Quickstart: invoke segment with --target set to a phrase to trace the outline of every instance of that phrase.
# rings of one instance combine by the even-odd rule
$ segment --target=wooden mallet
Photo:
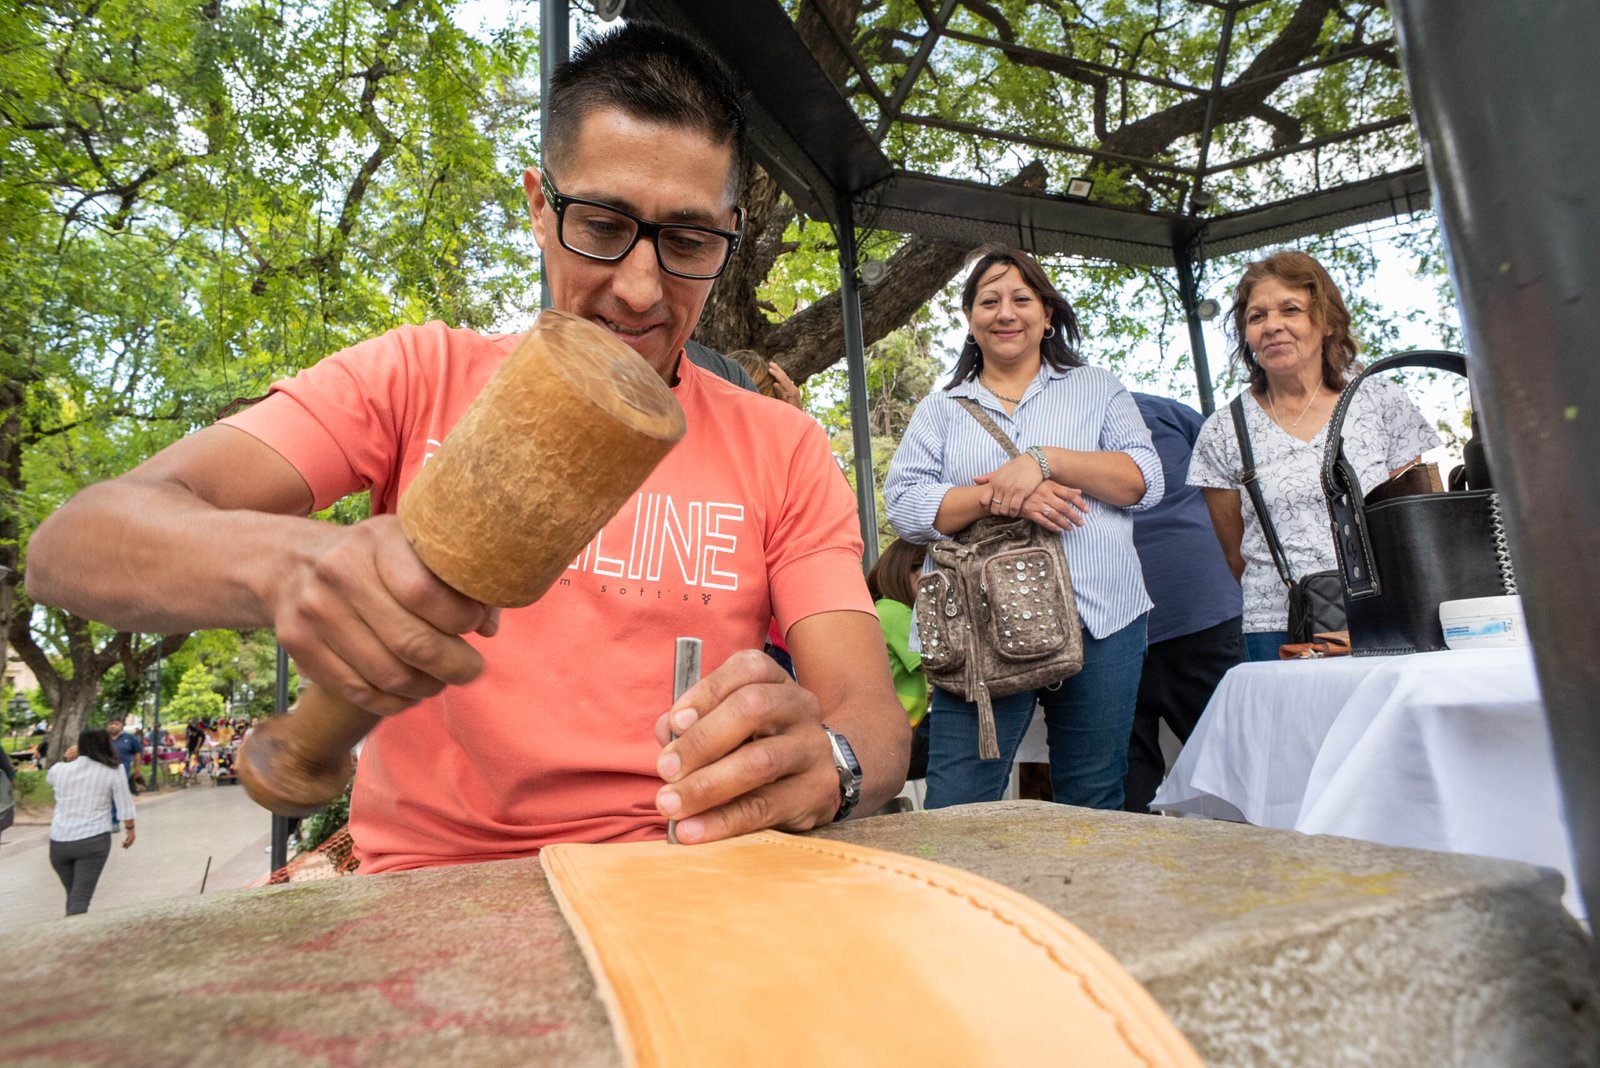
[[[546,310],[511,356],[501,365],[399,499],[398,517],[412,549],[434,574],[458,592],[491,606],[522,607],[540,598],[686,432],[685,416],[663,380],[644,360],[601,327],[563,312]],[[290,715],[272,718],[256,730],[239,754],[239,777],[256,803],[283,816],[307,816],[341,795],[352,772],[351,750],[381,719],[312,684],[303,690]]]

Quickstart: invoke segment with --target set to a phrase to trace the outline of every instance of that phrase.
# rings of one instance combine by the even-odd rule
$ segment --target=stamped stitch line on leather
[[[910,866],[858,854],[844,844],[830,841],[825,847],[820,840],[804,840],[781,832],[764,831],[745,837],[767,845],[811,852],[875,868],[919,882],[963,900],[976,909],[988,913],[1001,923],[1016,929],[1025,940],[1042,950],[1051,962],[1079,983],[1086,997],[1111,1020],[1130,1052],[1152,1067],[1166,1063],[1159,1060],[1129,1032],[1122,1016],[1115,1012],[1089,975],[1060,958],[1049,940],[1020,919],[1005,914],[998,905],[981,901],[965,888],[942,881],[932,874]],[[1058,932],[1059,937],[1072,942],[1081,937],[1094,951],[1107,952],[1074,927],[1072,933]],[[1143,1013],[1140,1006],[1130,1005],[1129,1009]],[[998,884],[991,884],[1011,893],[1018,893]],[[975,880],[982,877],[962,873]]]

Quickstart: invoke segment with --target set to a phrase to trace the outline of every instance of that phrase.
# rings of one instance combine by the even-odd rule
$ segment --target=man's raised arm
[[[42,524],[29,542],[26,587],[31,598],[129,631],[174,632],[213,627],[272,627],[303,673],[374,713],[394,713],[450,684],[470,681],[483,667],[480,655],[456,635],[475,630],[492,633],[495,612],[448,589],[415,558],[391,515],[341,527],[305,518],[313,499],[306,481],[279,453],[241,430],[215,425],[177,442],[123,476],[85,488]]]

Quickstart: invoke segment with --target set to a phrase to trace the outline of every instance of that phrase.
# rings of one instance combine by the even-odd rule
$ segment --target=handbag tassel
[[[998,745],[996,724],[989,692],[986,684],[980,681],[976,687],[976,702],[978,710],[979,730],[980,758],[984,760],[999,760],[1001,755]]]

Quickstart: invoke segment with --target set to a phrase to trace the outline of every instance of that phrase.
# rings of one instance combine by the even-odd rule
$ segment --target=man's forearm
[[[801,685],[811,689],[821,704],[823,723],[847,737],[863,771],[862,795],[855,812],[870,814],[903,789],[910,756],[910,724],[895,692],[881,630],[875,617],[867,613],[843,611],[805,618],[790,629],[788,637]]]
[[[245,432],[219,424],[182,439],[123,476],[84,489],[40,526],[29,545],[27,589],[34,598],[127,630],[178,632],[207,627],[255,627],[273,624],[270,595],[293,567],[338,536],[337,528],[303,518],[314,503],[307,482],[279,453]]]
[[[301,544],[326,536],[326,525],[302,518],[215,508],[178,485],[157,481],[115,480],[86,488],[42,524],[29,543],[26,587],[30,597],[124,630],[152,632],[177,632],[208,627],[252,628],[273,624],[267,592]]]
[[[868,815],[878,810],[904,788],[910,757],[911,729],[903,708],[895,698],[890,709],[880,699],[868,705],[836,709],[826,720],[828,726],[848,738],[862,768],[863,779],[860,799],[855,810],[855,815]]]

